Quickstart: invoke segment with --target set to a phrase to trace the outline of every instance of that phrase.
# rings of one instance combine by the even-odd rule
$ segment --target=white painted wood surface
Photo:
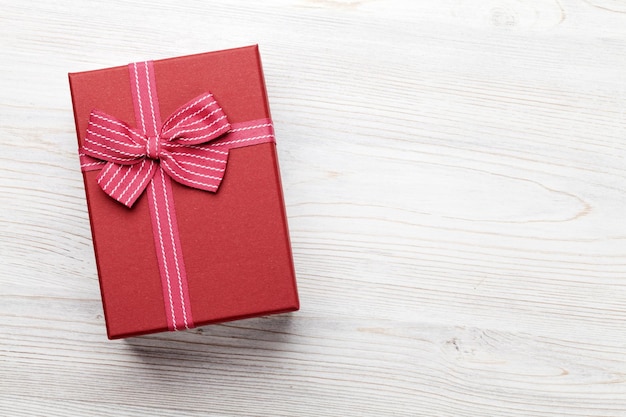
[[[0,0],[0,416],[193,416],[216,415],[267,416],[626,416],[626,2],[622,0],[475,0],[401,1],[291,0],[220,2]],[[106,340],[81,177],[76,156],[74,127],[66,73],[238,46],[260,43],[276,129],[302,307],[298,313],[206,327],[191,332],[142,337],[114,342]]]

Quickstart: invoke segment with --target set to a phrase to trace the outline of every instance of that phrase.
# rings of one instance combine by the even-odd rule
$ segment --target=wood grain
[[[238,415],[243,416],[626,416],[626,5],[621,0],[464,0],[420,1],[278,0],[255,2],[40,1],[0,3],[0,416],[166,416]],[[298,313],[206,327],[189,332],[142,337],[113,342],[106,340],[75,139],[66,73],[243,45],[260,43],[276,131],[302,307]]]

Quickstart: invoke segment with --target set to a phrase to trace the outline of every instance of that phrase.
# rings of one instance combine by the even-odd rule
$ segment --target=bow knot
[[[158,160],[160,155],[160,150],[161,146],[160,141],[161,140],[160,135],[157,134],[156,136],[146,136],[146,142],[145,153],[147,158],[155,160]]]
[[[147,186],[159,168],[177,182],[197,189],[216,192],[222,180],[228,156],[227,142],[216,140],[229,132],[231,126],[223,110],[210,93],[206,93],[184,105],[176,111],[160,126],[156,135],[146,135],[119,119],[98,110],[91,111],[87,132],[81,151],[86,155],[107,162],[98,177],[99,186],[110,196],[130,208]]]

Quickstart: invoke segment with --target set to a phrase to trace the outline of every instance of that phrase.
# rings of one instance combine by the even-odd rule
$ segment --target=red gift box
[[[88,170],[82,168],[108,337],[113,339],[182,328],[181,319],[174,317],[179,309],[194,321],[188,327],[276,313],[296,311],[299,305],[275,145],[272,141],[228,150],[227,164],[223,172],[223,179],[216,192],[189,187],[172,179],[169,197],[173,203],[176,245],[184,274],[166,281],[162,267],[172,253],[160,253],[149,193],[145,189],[130,208],[106,194],[98,180],[107,166],[101,160]],[[209,90],[233,126],[244,126],[251,121],[269,119],[270,115],[262,69],[257,46],[240,48],[151,62],[154,95],[158,97],[158,110],[164,118]],[[79,146],[84,146],[94,108],[108,115],[120,125],[124,123],[138,130],[137,100],[132,89],[133,75],[130,65],[100,70],[69,74],[70,84]]]

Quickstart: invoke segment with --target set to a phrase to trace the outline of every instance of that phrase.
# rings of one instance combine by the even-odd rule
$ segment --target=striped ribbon
[[[100,170],[97,181],[104,192],[130,209],[146,189],[163,292],[168,328],[174,330],[194,328],[184,263],[179,236],[172,190],[172,180],[193,188],[211,192],[217,191],[224,175],[230,149],[275,141],[271,119],[262,119],[230,124],[225,113],[211,94],[206,93],[183,105],[162,123],[159,110],[153,61],[129,64],[136,129],[118,118],[97,110],[91,112],[87,132],[79,153],[82,171]]]

